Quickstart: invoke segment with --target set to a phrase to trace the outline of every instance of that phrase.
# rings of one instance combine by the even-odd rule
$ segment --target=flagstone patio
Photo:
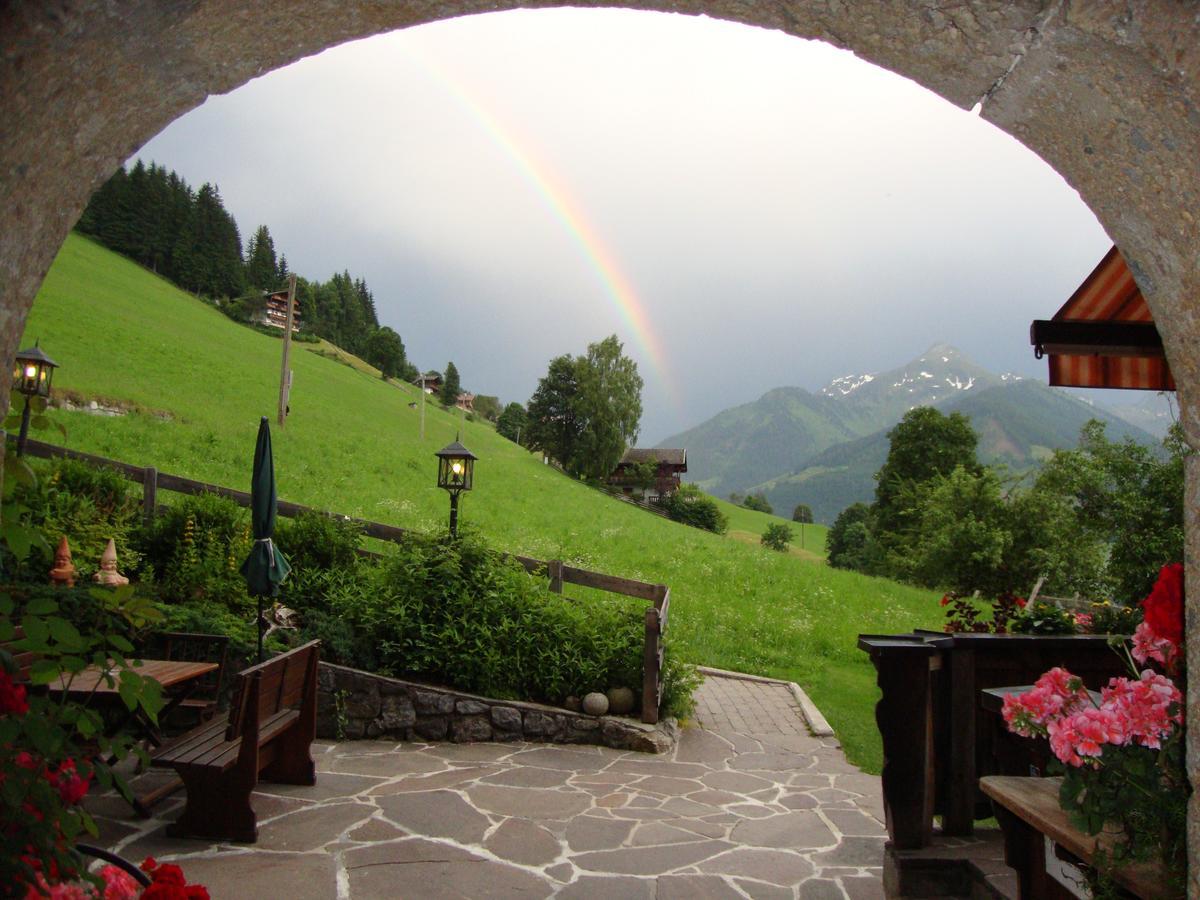
[[[879,781],[848,764],[834,739],[806,734],[798,706],[771,697],[772,686],[747,682],[717,693],[753,701],[759,690],[772,714],[754,717],[755,734],[730,730],[736,715],[714,716],[714,688],[730,687],[710,677],[699,698],[710,728],[687,728],[673,753],[657,756],[592,747],[533,744],[428,744],[363,741],[314,744],[319,773],[316,787],[261,785],[253,800],[260,822],[258,844],[240,845],[168,838],[164,827],[179,811],[181,796],[158,806],[155,819],[138,820],[117,797],[93,797],[87,802],[101,824],[103,843],[131,860],[151,855],[181,863],[189,879],[208,885],[213,897],[308,898],[448,897],[759,898],[881,898],[884,828]]]

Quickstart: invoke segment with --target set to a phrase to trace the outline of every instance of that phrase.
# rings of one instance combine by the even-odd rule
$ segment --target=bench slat
[[[1099,848],[1111,853],[1116,836],[1102,832],[1095,837],[1087,835],[1072,825],[1067,814],[1058,803],[1062,777],[1039,778],[1018,776],[986,776],[980,780],[980,789],[998,804],[1061,847],[1080,859],[1090,864]],[[1179,896],[1167,889],[1163,866],[1152,862],[1125,865],[1113,873],[1114,879],[1137,896],[1149,900],[1165,900]]]

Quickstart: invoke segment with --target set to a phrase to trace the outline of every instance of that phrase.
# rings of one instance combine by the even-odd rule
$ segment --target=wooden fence
[[[670,600],[670,589],[664,584],[653,584],[572,567],[559,560],[545,561],[513,554],[530,574],[548,576],[550,590],[561,595],[564,584],[573,584],[650,601],[651,605],[645,610],[644,663],[642,698],[642,722],[651,724],[658,723],[662,695],[663,635],[667,626]],[[158,506],[157,493],[161,490],[191,495],[209,493],[230,499],[244,507],[250,507],[251,495],[246,492],[157,471],[155,467],[143,467],[34,440],[28,438],[24,454],[41,458],[67,458],[116,471],[129,480],[142,485],[144,517],[147,523],[153,521]],[[401,544],[407,539],[408,529],[332,513],[283,500],[277,500],[277,513],[285,517],[295,517],[308,512],[336,516],[357,526],[365,536]]]

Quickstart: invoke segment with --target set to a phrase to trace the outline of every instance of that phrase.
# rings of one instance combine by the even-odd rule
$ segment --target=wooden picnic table
[[[158,717],[163,719],[188,698],[198,685],[201,678],[220,667],[217,662],[145,659],[130,669],[143,677],[152,678],[162,685],[167,701]],[[94,665],[74,674],[65,673],[47,685],[50,693],[74,697],[87,696],[114,698],[119,696],[119,674]],[[138,711],[134,711],[122,722],[122,726],[132,721],[145,740],[154,747],[163,745],[163,737],[156,724]]]
[[[146,659],[139,665],[133,666],[131,670],[144,677],[154,678],[165,689],[183,685],[218,669],[218,662],[204,662]],[[106,681],[106,671],[97,666],[90,666],[75,675],[65,673],[47,686],[52,693],[65,693],[69,695],[118,694],[119,677],[114,674],[112,686]]]

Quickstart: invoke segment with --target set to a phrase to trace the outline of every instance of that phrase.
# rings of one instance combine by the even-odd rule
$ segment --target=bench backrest
[[[28,683],[31,667],[38,657],[34,652],[16,649],[13,645],[25,639],[25,634],[22,627],[16,625],[12,640],[0,643],[0,648],[12,656],[16,665],[16,671],[13,679],[18,683]]]
[[[315,703],[316,671],[319,655],[319,641],[313,641],[246,669],[238,674],[230,707],[230,714],[226,734],[227,740],[232,740],[242,735],[251,720],[258,723],[283,710],[302,708],[306,705]],[[257,697],[257,711],[249,708]]]

